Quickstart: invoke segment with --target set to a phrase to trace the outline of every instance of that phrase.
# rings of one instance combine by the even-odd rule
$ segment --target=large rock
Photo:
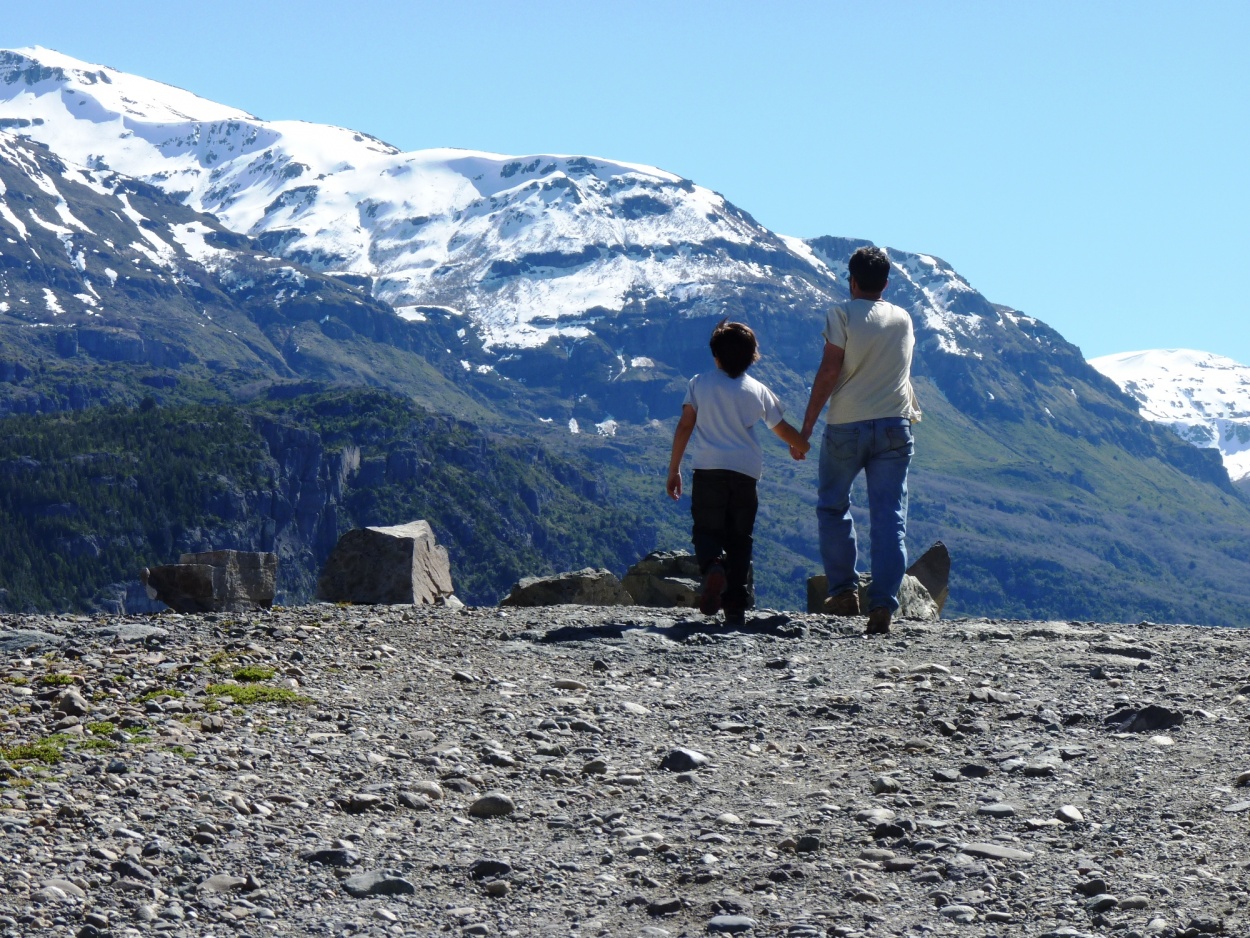
[[[909,567],[907,573],[917,579],[937,605],[939,616],[949,595],[949,581],[951,562],[949,551],[942,541],[936,541],[924,554]]]
[[[695,607],[698,602],[701,580],[696,557],[684,551],[667,551],[655,550],[629,568],[621,583],[636,605],[652,607]]]
[[[507,597],[500,602],[501,606],[529,607],[572,604],[596,606],[634,605],[634,600],[615,575],[605,569],[585,568],[579,571],[563,573],[548,577],[524,578],[514,586]]]
[[[360,528],[349,531],[342,536],[328,559],[318,581],[317,595],[322,601],[362,604],[427,604],[446,603],[454,594],[447,550],[437,543],[430,525],[424,520],[397,526]]]
[[[32,629],[18,629],[16,630],[0,630],[0,654],[8,655],[31,654],[42,654],[60,645],[65,640],[62,636],[43,631]]]
[[[278,557],[274,553],[219,550],[181,555],[179,563],[143,569],[141,579],[150,598],[164,603],[175,611],[183,613],[216,612],[239,612],[258,607],[267,608],[273,604]]]
[[[633,598],[635,605],[664,608],[694,608],[698,605],[702,579],[696,558],[688,552],[655,550],[629,568],[621,583]],[[750,597],[749,605],[754,606],[753,568],[748,571],[747,589]]]

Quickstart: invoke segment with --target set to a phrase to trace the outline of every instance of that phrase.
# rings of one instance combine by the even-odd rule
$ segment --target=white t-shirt
[[[754,425],[762,419],[770,430],[783,419],[784,410],[778,397],[765,386],[746,374],[733,378],[718,370],[700,374],[690,380],[684,403],[692,405],[696,411],[696,424],[689,446],[693,469],[728,469],[759,479],[762,472],[762,451],[754,435]]]
[[[920,414],[910,379],[914,339],[911,317],[905,310],[882,300],[853,299],[829,309],[823,336],[827,342],[844,349],[845,356],[838,382],[831,397],[827,418],[830,425],[902,416],[918,421]]]

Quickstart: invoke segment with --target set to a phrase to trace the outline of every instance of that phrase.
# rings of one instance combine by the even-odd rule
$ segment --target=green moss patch
[[[236,669],[231,676],[237,681],[248,683],[253,683],[265,681],[273,678],[277,672],[273,669],[261,666],[250,665]]]
[[[185,697],[185,692],[175,689],[157,689],[145,693],[135,698],[135,703],[144,703],[161,697],[180,698]]]
[[[13,746],[0,748],[0,755],[6,760],[12,762],[41,762],[47,764],[56,764],[61,760],[68,738],[62,734],[55,734],[43,739],[28,743],[20,743]]]
[[[312,703],[311,699],[300,695],[286,688],[279,688],[254,684],[214,684],[207,687],[207,692],[211,695],[228,697],[237,704],[244,705],[271,703],[294,705],[302,705]]]

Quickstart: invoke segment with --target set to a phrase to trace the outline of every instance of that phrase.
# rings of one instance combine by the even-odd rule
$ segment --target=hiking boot
[[[857,590],[849,589],[834,596],[827,597],[822,604],[822,613],[831,616],[845,617],[858,616],[860,612],[859,596]]]
[[[892,616],[891,610],[887,607],[876,607],[869,612],[867,624],[865,631],[865,635],[888,634]]]
[[[727,580],[724,568],[720,563],[712,563],[704,577],[699,603],[699,609],[701,613],[710,616],[716,615],[721,609],[721,595],[726,586]]]
[[[746,622],[746,610],[725,608],[724,613],[724,624],[728,627],[736,628],[745,626]]]

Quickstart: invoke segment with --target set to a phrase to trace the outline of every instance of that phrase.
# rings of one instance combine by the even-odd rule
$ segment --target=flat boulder
[[[272,606],[275,593],[277,557],[273,552],[216,551],[182,554],[179,563],[146,568],[141,572],[141,579],[150,598],[162,602],[179,613],[224,612],[239,612]]]
[[[514,585],[508,596],[499,602],[500,606],[533,607],[572,604],[594,606],[610,606],[633,605],[634,599],[616,576],[606,569],[585,568],[579,571],[562,573],[553,576],[524,578]]]
[[[445,604],[454,599],[449,557],[445,548],[439,545],[429,524],[422,519],[404,525],[360,528],[345,532],[327,560],[318,581],[317,597],[323,601],[362,604]]]
[[[60,645],[64,640],[62,636],[39,630],[31,629],[18,629],[14,630],[0,630],[0,653],[7,655],[14,655],[22,653],[41,654]]]

